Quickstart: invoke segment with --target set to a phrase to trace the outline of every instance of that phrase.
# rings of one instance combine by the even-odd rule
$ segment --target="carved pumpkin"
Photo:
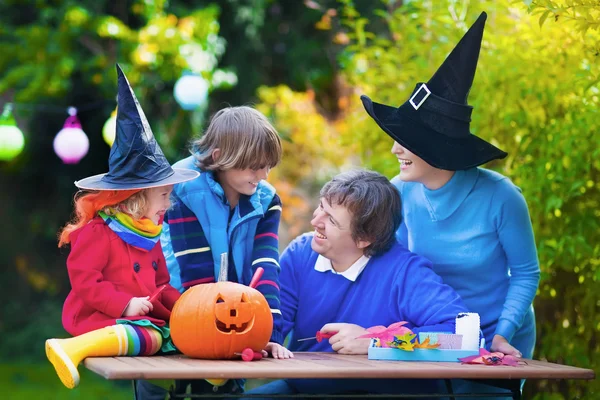
[[[248,347],[258,352],[265,347],[271,336],[273,325],[273,320],[269,305],[263,295],[255,289],[234,282],[217,282],[217,283],[197,285],[186,291],[176,303],[171,313],[170,324],[171,335],[175,345],[181,352],[189,357],[207,359],[228,359],[237,357],[236,353],[240,353]]]

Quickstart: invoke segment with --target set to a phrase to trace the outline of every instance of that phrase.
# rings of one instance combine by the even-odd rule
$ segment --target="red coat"
[[[63,305],[62,322],[65,330],[74,336],[104,327],[116,324],[116,319],[125,319],[134,320],[147,319],[159,326],[163,326],[168,320],[175,301],[180,297],[180,293],[168,283],[170,279],[160,242],[149,252],[130,246],[115,234],[99,216],[71,234],[71,251],[67,260],[67,267],[72,289]],[[135,317],[121,317],[131,298],[150,296],[160,285],[168,285],[153,303],[154,309],[149,315]]]

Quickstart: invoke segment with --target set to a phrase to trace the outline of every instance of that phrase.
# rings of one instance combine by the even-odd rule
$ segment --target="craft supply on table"
[[[478,313],[459,313],[456,319],[456,324],[455,333],[462,336],[462,342],[461,349],[466,350],[478,350],[480,346],[480,318]]]
[[[316,339],[319,344],[322,340],[331,338],[333,336],[338,333],[338,331],[326,332],[316,331],[316,336],[312,337],[304,338],[296,340],[299,341],[303,341],[312,340]]]
[[[155,301],[162,292],[166,287],[166,285],[161,285],[160,287],[155,290],[153,294],[149,297],[149,301],[151,302]]]
[[[461,313],[456,316],[455,333],[441,332],[420,332],[416,335],[410,330],[401,332],[390,328],[401,326],[398,322],[385,329],[375,329],[369,328],[372,332],[368,335],[364,335],[372,338],[368,353],[368,359],[407,361],[454,362],[458,362],[469,357],[479,355],[480,348],[484,347],[484,340],[480,339],[481,335],[479,314],[474,313]],[[393,333],[393,341],[388,337]]]
[[[251,348],[246,348],[240,353],[233,353],[236,355],[241,356],[242,360],[248,362],[261,360],[263,357],[262,352],[253,351]]]

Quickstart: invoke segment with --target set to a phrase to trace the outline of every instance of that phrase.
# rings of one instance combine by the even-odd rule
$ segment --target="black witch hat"
[[[199,176],[199,172],[186,169],[172,168],[163,153],[155,138],[144,113],[127,79],[118,64],[117,66],[118,82],[118,102],[116,126],[116,136],[109,157],[109,172],[89,177],[75,182],[76,186],[82,189],[95,190],[119,190],[142,189],[179,183],[193,179]]]
[[[463,37],[429,81],[417,84],[409,100],[398,108],[374,102],[364,94],[361,99],[366,110],[382,129],[396,141],[434,167],[447,170],[462,170],[480,165],[492,160],[505,158],[508,154],[471,133],[470,124],[473,107],[467,104],[467,98],[475,75],[487,13],[483,12]]]

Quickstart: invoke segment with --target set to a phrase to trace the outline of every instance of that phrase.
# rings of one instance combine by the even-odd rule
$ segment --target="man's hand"
[[[492,340],[492,344],[490,348],[492,352],[500,352],[506,355],[511,355],[519,358],[522,357],[521,352],[511,345],[503,336],[499,335],[495,335]]]
[[[367,354],[369,345],[371,340],[370,338],[357,339],[358,336],[368,333],[366,329],[358,325],[345,323],[331,323],[323,326],[320,331],[324,333],[338,332],[328,340],[334,351],[340,354]]]
[[[133,297],[125,309],[123,313],[123,317],[143,316],[147,314],[153,310],[153,304],[149,300],[149,296],[144,297]]]
[[[292,352],[286,348],[277,343],[273,342],[269,342],[265,348],[262,352],[263,353],[263,357],[267,357],[270,352],[273,358],[278,359],[284,359],[293,358],[294,356]]]

